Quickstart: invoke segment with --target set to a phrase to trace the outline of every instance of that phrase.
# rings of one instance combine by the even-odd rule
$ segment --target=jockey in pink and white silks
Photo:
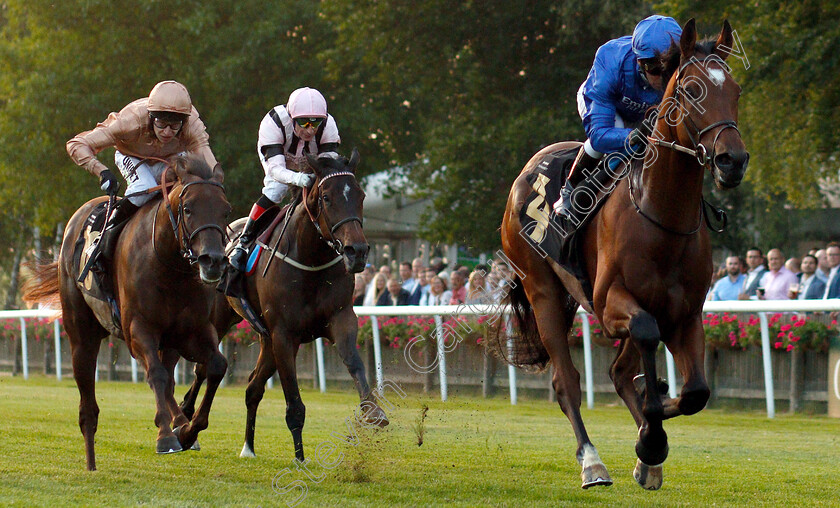
[[[307,166],[306,153],[317,156],[334,155],[341,141],[335,120],[327,111],[327,104],[322,94],[316,89],[305,87],[292,92],[286,104],[274,107],[264,116],[259,128],[257,152],[265,173],[262,194],[252,208],[236,248],[230,253],[230,264],[237,270],[244,271],[247,259],[247,249],[257,232],[256,221],[268,210],[280,202],[287,193],[290,185],[309,187],[315,180],[314,174],[301,172]]]

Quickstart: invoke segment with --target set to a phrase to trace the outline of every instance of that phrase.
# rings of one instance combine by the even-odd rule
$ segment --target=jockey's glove
[[[315,176],[310,173],[301,173],[297,172],[299,173],[294,173],[294,175],[290,177],[291,183],[297,186],[302,187],[309,187],[313,184],[315,180]]]
[[[106,169],[101,172],[99,176],[100,178],[100,186],[102,190],[106,192],[110,196],[115,196],[119,190],[120,185],[119,182],[115,176],[111,171]]]

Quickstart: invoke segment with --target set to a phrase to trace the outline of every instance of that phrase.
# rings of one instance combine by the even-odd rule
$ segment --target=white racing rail
[[[728,301],[705,303],[704,312],[758,313],[760,320],[767,414],[769,418],[775,417],[774,389],[772,380],[771,351],[767,312],[822,312],[840,311],[840,299],[828,300]],[[447,306],[399,306],[379,307],[361,306],[353,308],[358,316],[434,316],[436,324],[437,368],[439,372],[441,399],[447,400],[446,360],[443,337],[442,316],[464,315],[491,316],[509,313],[509,308],[495,305],[451,305]],[[24,318],[53,318],[57,312],[49,310],[27,310],[23,311],[0,311],[0,319],[19,319],[21,328],[22,354],[22,369],[24,379],[28,379],[27,337]],[[584,358],[585,389],[588,408],[594,407],[594,395],[592,369],[590,329],[588,319],[582,319]],[[372,319],[373,340],[377,386],[381,387],[383,382],[381,351],[378,320]],[[325,393],[326,387],[323,352],[323,338],[315,340],[320,390]],[[677,396],[677,380],[673,358],[666,347],[667,374],[671,398]],[[56,365],[56,375],[59,381],[62,377],[60,358],[61,348],[59,323],[56,319],[54,326]],[[516,382],[516,367],[508,366],[511,403],[516,404],[517,397]],[[132,358],[132,380],[137,383],[137,362]],[[577,314],[585,314],[580,308]]]

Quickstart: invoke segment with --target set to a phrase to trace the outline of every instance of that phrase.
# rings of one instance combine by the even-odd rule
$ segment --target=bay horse
[[[286,423],[292,435],[296,460],[304,461],[302,434],[305,417],[305,407],[301,399],[296,374],[296,355],[301,345],[325,337],[334,343],[353,380],[360,397],[363,421],[371,425],[386,426],[389,420],[377,403],[366,378],[364,366],[356,348],[358,321],[352,306],[353,274],[364,270],[369,247],[362,228],[364,194],[355,176],[360,154],[354,149],[350,159],[308,156],[308,163],[317,178],[311,189],[303,189],[301,203],[294,208],[286,225],[280,224],[271,235],[256,265],[255,275],[248,280],[247,295],[257,314],[261,314],[270,336],[260,336],[260,351],[256,366],[250,375],[245,397],[247,415],[244,444],[240,457],[254,457],[254,440],[257,409],[264,395],[266,382],[276,371],[279,375],[287,404]],[[212,319],[221,337],[245,315],[237,298],[228,298],[218,295]],[[189,415],[203,379],[203,366],[196,365],[196,377],[181,406]],[[245,222],[241,220],[233,223],[234,232],[238,234]]]
[[[568,337],[578,303],[600,320],[608,337],[621,341],[609,374],[620,397],[624,400],[639,430],[635,449],[638,459],[633,476],[644,489],[658,489],[662,483],[662,465],[669,453],[663,419],[700,412],[711,394],[703,371],[704,337],[701,314],[712,270],[709,231],[703,226],[703,175],[708,167],[718,188],[733,188],[742,181],[749,157],[736,125],[740,89],[723,62],[733,46],[732,29],[726,20],[717,39],[698,43],[694,19],[686,23],[679,42],[661,57],[667,86],[656,119],[655,130],[642,161],[635,160],[596,215],[576,233],[583,236],[583,260],[593,295],[586,295],[580,282],[549,258],[545,258],[521,235],[520,210],[533,187],[525,180],[550,154],[580,143],[556,143],[533,155],[512,186],[501,228],[503,251],[523,271],[509,297],[521,327],[514,341],[531,348],[532,356],[517,363],[543,366],[550,360],[554,371],[552,382],[559,405],[570,421],[578,443],[576,457],[582,468],[583,488],[613,483],[586,431],[580,412],[581,396],[580,377],[571,360]],[[685,381],[679,397],[670,399],[657,379],[655,357],[660,341],[670,350]],[[644,388],[636,389],[634,383],[641,362]]]
[[[118,238],[111,271],[121,317],[121,330],[115,328],[109,310],[102,311],[102,302],[81,292],[76,282],[79,269],[73,262],[74,245],[90,212],[107,198],[98,197],[82,205],[68,222],[58,262],[37,267],[25,296],[28,301],[44,301],[59,295],[64,323],[70,342],[74,377],[80,393],[79,426],[84,437],[88,470],[96,470],[94,436],[97,429],[99,409],[95,397],[95,369],[101,340],[109,334],[121,335],[133,357],[142,364],[156,400],[155,424],[158,428],[157,453],[170,453],[190,448],[195,442],[198,433],[207,428],[209,411],[217,388],[227,368],[226,358],[219,352],[217,332],[209,320],[215,292],[212,284],[220,279],[224,265],[224,229],[231,207],[226,199],[221,168],[211,169],[201,158],[182,156],[175,159],[161,177],[162,199],[153,199],[139,209],[130,220]],[[182,413],[173,396],[174,379],[161,358],[174,352],[188,359],[206,365],[208,388],[198,410],[189,421]],[[174,173],[171,190],[165,189],[168,169]]]

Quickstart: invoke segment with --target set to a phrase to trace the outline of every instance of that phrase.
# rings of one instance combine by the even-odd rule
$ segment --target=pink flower
[[[774,344],[774,348],[777,349],[781,349],[783,346],[783,342],[777,342]]]
[[[790,325],[791,324],[781,325],[780,330],[783,332],[785,332],[791,329],[793,327]]]
[[[794,345],[793,344],[789,344],[786,349],[786,351],[790,352],[791,351],[794,349]]]

